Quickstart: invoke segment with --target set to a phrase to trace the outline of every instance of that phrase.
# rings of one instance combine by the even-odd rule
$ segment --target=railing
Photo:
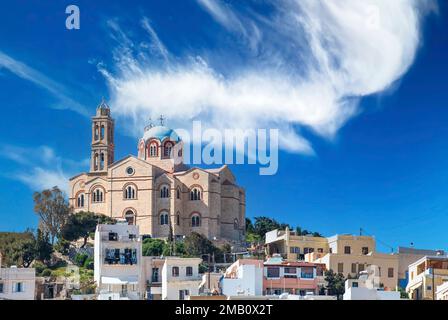
[[[116,237],[110,237],[109,234],[105,234],[107,235],[102,235],[101,238],[102,241],[121,242],[139,242],[141,238],[137,237],[129,237],[129,235],[119,235]]]
[[[106,258],[104,259],[104,263],[108,265],[137,265],[137,260],[136,258],[124,259],[121,257],[119,258]]]

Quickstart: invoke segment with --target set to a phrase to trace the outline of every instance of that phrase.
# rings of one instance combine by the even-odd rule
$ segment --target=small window
[[[300,247],[290,247],[290,253],[293,254],[300,254]]]
[[[169,157],[167,158],[171,157],[172,147],[173,149],[173,143],[171,142],[166,142],[164,148],[164,157]]]
[[[389,278],[393,278],[394,276],[394,268],[388,268],[388,276]]]
[[[179,227],[180,223],[180,214],[177,214],[176,217],[176,223]]]
[[[351,266],[351,273],[355,273],[356,275],[357,271],[357,265],[356,263],[352,263]]]
[[[238,223],[238,219],[234,219],[234,230],[238,230],[239,228]]]
[[[279,278],[280,276],[280,269],[277,267],[268,267],[267,270],[267,277],[270,278]]]
[[[92,202],[97,203],[103,202],[104,201],[104,197],[103,192],[100,188],[96,188],[93,192]]]
[[[135,223],[135,215],[133,211],[130,210],[125,213],[125,218],[129,226],[130,225],[134,225]]]
[[[22,292],[23,292],[23,283],[21,282],[17,282],[15,285],[15,292],[19,293]]]
[[[83,208],[84,206],[84,194],[80,194],[77,199],[77,207],[79,208]]]
[[[0,282],[0,293],[4,293],[4,284]]]
[[[194,201],[201,200],[201,190],[198,188],[193,188],[190,192],[190,200]]]
[[[359,286],[358,282],[352,282],[352,287],[357,288]]]
[[[359,272],[361,272],[365,270],[365,265],[363,264],[359,264]]]
[[[176,193],[176,197],[177,199],[181,199],[181,193],[180,188],[177,188]]]
[[[347,254],[351,254],[351,247],[349,246],[345,246],[344,249],[344,253]]]
[[[175,266],[173,267],[172,268],[172,276],[175,277],[179,277],[179,267]]]
[[[363,247],[362,249],[362,253],[363,255],[367,255],[369,252],[369,248],[367,247]]]
[[[134,186],[132,186],[130,185],[126,187],[124,191],[124,198],[127,199],[136,199],[136,190]]]
[[[157,157],[158,155],[158,146],[156,142],[152,142],[149,147],[149,157]]]
[[[163,225],[167,225],[169,224],[169,220],[168,220],[169,218],[168,213],[162,213],[160,216],[160,224]]]
[[[317,251],[319,253],[323,253],[323,248],[318,248]]]
[[[192,227],[200,227],[201,223],[201,220],[199,215],[195,214],[196,215],[193,215],[191,219]]]
[[[344,264],[342,263],[338,263],[338,273],[343,273],[344,271]]]
[[[126,169],[126,173],[130,176],[132,176],[134,173],[135,172],[133,168],[132,167],[129,167]]]
[[[169,198],[170,196],[170,191],[168,187],[168,186],[163,185],[165,186],[163,186],[161,187],[160,192],[160,198]]]
[[[187,266],[189,267],[186,267],[186,276],[192,276],[193,274],[193,268],[191,266]]]

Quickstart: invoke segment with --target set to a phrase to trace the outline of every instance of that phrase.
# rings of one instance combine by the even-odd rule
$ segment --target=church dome
[[[144,134],[143,138],[145,142],[151,139],[157,139],[162,142],[163,140],[167,138],[172,141],[179,142],[180,138],[174,130],[169,128],[165,126],[155,126],[146,130]]]

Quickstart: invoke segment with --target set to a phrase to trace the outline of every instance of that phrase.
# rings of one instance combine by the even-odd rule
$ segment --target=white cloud
[[[57,186],[68,195],[68,177],[59,169],[55,170],[45,169],[38,167],[34,167],[30,172],[24,173],[19,173],[13,177],[27,185],[34,191],[40,191],[45,189],[49,189],[55,186]]]
[[[220,71],[211,63],[206,62],[200,57],[185,59],[180,62],[151,63],[150,59],[139,60],[140,55],[130,43],[115,50],[116,72],[100,68],[108,81],[114,113],[134,120],[134,130],[140,131],[147,117],[164,113],[173,125],[188,125],[187,121],[197,117],[210,126],[218,128],[257,128],[270,127],[281,128],[282,148],[295,152],[312,153],[312,147],[300,134],[301,128],[308,128],[318,135],[330,139],[336,134],[339,128],[359,111],[359,102],[363,97],[385,91],[406,72],[413,63],[420,41],[421,22],[429,9],[436,2],[411,0],[366,0],[361,3],[357,0],[335,1],[299,0],[271,1],[276,8],[268,17],[250,9],[249,16],[239,14],[229,6],[223,6],[221,2],[210,0],[198,0],[199,4],[211,14],[213,18],[231,32],[254,36],[262,54],[255,56],[248,54],[246,66],[235,68],[231,60],[221,62],[225,67]],[[151,37],[156,46],[167,50],[150,26]],[[252,52],[254,45],[247,42],[247,51]],[[247,26],[252,26],[256,33],[250,33]],[[242,49],[236,46],[228,51]]]
[[[38,191],[56,186],[67,193],[68,189],[69,178],[89,166],[89,159],[85,159],[81,161],[76,161],[69,159],[65,159],[57,155],[53,148],[44,145],[35,147],[25,147],[9,145],[2,145],[0,148],[0,156],[10,160],[17,164],[17,169],[12,172],[4,175],[8,178],[19,181],[25,184],[34,191]]]
[[[0,51],[0,70],[3,68],[8,70],[17,76],[31,82],[40,87],[45,89],[55,97],[57,101],[53,106],[56,109],[69,109],[86,116],[89,116],[87,109],[83,106],[69,97],[67,96],[65,87],[54,81],[38,71],[4,53],[5,52]]]

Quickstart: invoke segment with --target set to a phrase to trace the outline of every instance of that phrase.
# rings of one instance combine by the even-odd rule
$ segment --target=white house
[[[369,266],[366,270],[361,272],[358,279],[347,279],[345,282],[345,292],[343,296],[343,300],[400,300],[400,292],[396,291],[385,291],[380,288],[379,271],[376,266]]]
[[[132,225],[128,225],[126,221],[119,221],[114,225],[98,225],[95,234],[94,263],[94,279],[97,285],[97,289],[99,294],[98,300],[138,300],[144,298],[145,284],[142,274],[143,266],[142,260],[141,243],[138,226]]]
[[[199,286],[202,279],[199,273],[199,265],[203,259],[197,258],[166,257],[162,270],[162,300],[184,300],[191,295],[199,295]]]
[[[14,267],[6,268],[2,268],[2,255],[0,252],[0,300],[35,300],[35,268],[20,268]]]
[[[226,271],[221,281],[222,294],[228,296],[236,296],[240,295],[251,296],[261,296],[263,293],[263,261],[252,259],[239,259],[230,266]]]

